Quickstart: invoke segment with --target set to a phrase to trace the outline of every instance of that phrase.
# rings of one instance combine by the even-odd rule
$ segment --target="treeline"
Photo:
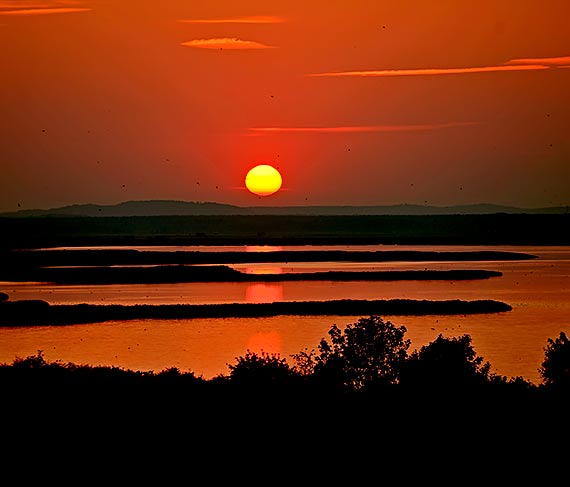
[[[570,241],[565,229],[569,226],[570,214],[497,214],[456,215],[253,215],[118,217],[38,217],[20,218],[0,217],[0,231],[3,236],[0,246],[4,248],[35,248],[65,246],[135,245],[312,245],[332,244],[409,244],[413,245],[436,244],[459,245],[568,245]]]

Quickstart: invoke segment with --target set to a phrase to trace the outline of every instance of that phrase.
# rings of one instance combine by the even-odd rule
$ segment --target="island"
[[[144,319],[171,319],[175,320],[200,318],[265,317],[284,315],[304,315],[356,316],[373,315],[435,315],[497,313],[511,311],[511,306],[503,302],[492,300],[413,300],[409,299],[361,300],[342,299],[323,301],[289,301],[266,303],[189,304],[157,305],[97,305],[87,304],[65,305],[52,305],[42,300],[7,300],[0,302],[0,326],[42,326],[64,325]]]

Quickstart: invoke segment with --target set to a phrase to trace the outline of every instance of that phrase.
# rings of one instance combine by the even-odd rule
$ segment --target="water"
[[[393,262],[375,263],[333,262],[240,264],[233,267],[254,274],[273,272],[313,272],[326,270],[439,269],[476,268],[501,271],[504,276],[483,280],[463,281],[339,282],[231,283],[194,283],[147,285],[58,286],[42,283],[0,283],[0,292],[8,293],[11,299],[43,299],[53,304],[93,303],[98,304],[153,304],[255,302],[348,299],[493,299],[506,302],[514,308],[511,312],[465,316],[423,316],[417,317],[385,316],[395,324],[406,327],[412,350],[429,343],[441,333],[445,336],[470,335],[477,354],[492,364],[492,372],[509,377],[521,377],[539,384],[538,368],[542,362],[548,338],[556,338],[562,330],[570,333],[570,247],[521,247],[395,246],[319,247],[309,249],[378,250],[386,249],[435,251],[504,250],[536,254],[539,259],[519,261],[453,262]],[[24,357],[42,350],[46,359],[93,365],[109,365],[136,370],[162,370],[171,366],[207,377],[229,373],[228,365],[248,351],[277,353],[286,358],[305,349],[315,349],[333,324],[341,326],[355,321],[360,317],[318,316],[281,316],[268,318],[242,318],[175,320],[143,320],[57,327],[0,328],[0,362],[11,362],[16,356]],[[240,250],[245,248],[207,247],[207,251]],[[277,250],[306,250],[310,247],[278,247]],[[251,251],[271,251],[276,249],[258,248]],[[176,250],[190,250],[184,246]]]

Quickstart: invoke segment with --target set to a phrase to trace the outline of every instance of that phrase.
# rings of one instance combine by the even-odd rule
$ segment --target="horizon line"
[[[272,205],[260,205],[246,206],[214,201],[185,200],[173,199],[143,199],[141,200],[126,200],[116,203],[101,204],[99,203],[72,203],[60,206],[44,208],[38,208],[20,209],[13,211],[0,211],[0,214],[36,211],[42,211],[59,210],[67,208],[87,206],[102,207],[114,207],[130,203],[176,203],[202,205],[207,204],[225,206],[230,206],[236,208],[258,208],[262,207],[271,208],[313,208],[317,207],[324,208],[377,208],[409,206],[424,208],[428,207],[441,209],[458,207],[489,206],[518,209],[537,209],[568,208],[570,204],[563,204],[544,206],[520,206],[512,204],[505,204],[485,202],[471,203],[443,204],[411,203],[404,202],[400,203],[368,204],[314,204],[282,205],[278,206]]]

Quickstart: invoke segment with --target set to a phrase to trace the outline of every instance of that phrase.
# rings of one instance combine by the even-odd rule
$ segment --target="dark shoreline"
[[[250,274],[222,265],[207,266],[164,265],[148,267],[83,267],[61,268],[43,268],[16,272],[0,271],[0,280],[12,282],[41,282],[59,285],[95,285],[118,284],[156,284],[201,282],[206,283],[235,282],[280,282],[303,281],[361,281],[444,280],[479,280],[502,276],[502,272],[496,271],[471,269],[431,270],[375,271],[330,271],[299,273],[261,274]]]
[[[187,264],[229,264],[262,263],[317,262],[392,262],[397,261],[410,262],[433,261],[484,261],[525,260],[536,259],[537,256],[522,252],[485,250],[477,251],[449,251],[395,250],[361,251],[335,250],[309,250],[258,252],[236,251],[144,251],[133,249],[99,249],[95,250],[79,249],[68,250],[24,250],[0,252],[0,264],[13,268],[18,267],[75,266],[142,265]]]
[[[299,280],[358,281],[434,280],[449,279],[453,280],[484,279],[502,275],[496,271],[465,269],[439,271],[427,269],[428,262],[465,262],[529,260],[538,257],[522,252],[494,251],[449,251],[391,250],[371,251],[315,250],[256,252],[234,251],[223,252],[207,251],[143,251],[131,249],[75,250],[29,250],[0,252],[0,281],[21,282],[47,282],[59,284],[143,284],[186,282],[270,282]],[[223,264],[273,263],[288,264],[294,262],[426,262],[425,270],[385,271],[333,271],[304,273],[260,274],[247,274]]]
[[[196,318],[269,317],[282,315],[333,316],[394,315],[402,316],[499,313],[513,310],[511,306],[500,301],[488,300],[465,301],[461,300],[445,300],[441,301],[401,299],[379,300],[348,300],[274,302],[272,303],[239,303],[190,305],[186,304],[174,305],[92,305],[88,304],[70,305],[51,305],[45,301],[37,300],[5,301],[0,303],[0,327],[69,325],[142,319],[192,319]]]

